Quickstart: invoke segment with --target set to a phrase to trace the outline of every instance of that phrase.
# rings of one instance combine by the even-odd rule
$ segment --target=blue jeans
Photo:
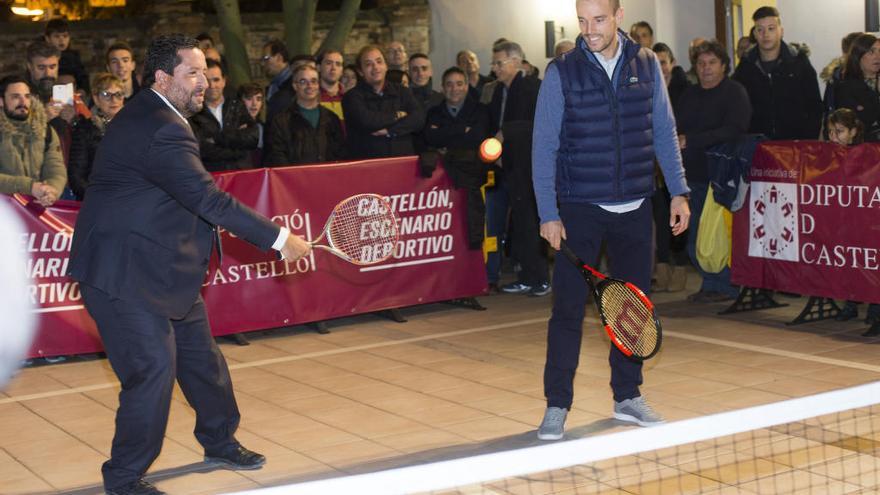
[[[612,213],[592,204],[560,204],[560,215],[567,234],[566,244],[587,263],[595,265],[603,239],[607,244],[610,276],[633,283],[643,291],[649,294],[653,253],[652,236],[652,208],[650,199],[646,198],[637,210],[620,214]],[[573,398],[573,383],[579,359],[585,310],[589,294],[588,287],[579,269],[560,253],[556,258],[552,282],[554,295],[552,315],[548,325],[548,342],[544,378],[544,389],[548,406],[570,409]],[[631,360],[611,344],[609,358],[611,369],[611,387],[616,402],[640,396],[639,387],[642,383],[642,363]],[[599,325],[590,331],[603,331]]]
[[[739,288],[730,284],[730,268],[726,267],[719,273],[709,273],[704,271],[699,264],[696,253],[696,245],[699,228],[700,217],[708,194],[708,184],[704,183],[689,182],[688,185],[691,189],[689,205],[691,210],[691,218],[688,230],[687,247],[688,254],[693,264],[702,277],[702,284],[700,290],[704,292],[716,292],[725,294],[735,298],[739,293]]]
[[[497,251],[487,253],[487,279],[489,283],[499,283],[504,245],[503,241],[506,234],[509,203],[507,188],[501,172],[495,171],[495,186],[486,189],[486,221],[487,237],[497,237]]]

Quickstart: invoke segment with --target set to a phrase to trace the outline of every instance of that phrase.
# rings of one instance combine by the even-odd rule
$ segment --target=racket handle
[[[569,260],[579,268],[584,268],[585,264],[569,247],[564,240],[560,240],[560,249]]]

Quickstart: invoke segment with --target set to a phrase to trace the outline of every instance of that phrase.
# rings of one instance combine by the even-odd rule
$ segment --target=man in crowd
[[[651,201],[646,201],[653,193],[655,154],[672,197],[670,223],[676,236],[687,228],[689,216],[686,186],[672,112],[662,74],[654,53],[632,41],[619,28],[624,13],[618,0],[577,0],[576,6],[581,32],[576,49],[556,59],[548,67],[540,93],[534,128],[534,181],[541,223],[541,235],[558,251],[563,241],[586,263],[595,263],[603,240],[607,243],[610,276],[631,282],[647,293],[650,289],[653,253]],[[548,345],[543,384],[548,405],[537,435],[542,440],[555,440],[563,437],[565,420],[573,399],[573,385],[579,358],[588,288],[578,268],[565,257],[558,256],[553,272],[554,302],[548,329]],[[661,423],[663,418],[651,410],[638,390],[642,382],[642,363],[627,358],[612,344],[609,357],[615,419],[647,426]]]
[[[317,59],[320,76],[320,104],[335,114],[340,120],[344,120],[344,113],[342,107],[342,99],[344,94],[344,90],[340,81],[343,74],[344,66],[344,62],[343,55],[340,51],[331,49],[322,53]]]
[[[746,87],[753,109],[749,132],[763,134],[772,139],[819,139],[823,110],[816,72],[810,62],[805,49],[792,46],[783,41],[783,28],[779,12],[776,8],[764,6],[756,10],[753,15],[757,48],[749,51],[737,67],[733,78]]]
[[[575,43],[572,41],[567,39],[563,39],[556,44],[554,48],[554,57],[557,57],[575,48]]]
[[[387,66],[389,70],[395,70],[406,71],[408,56],[405,46],[400,41],[393,41],[388,44],[385,54],[387,58]]]
[[[60,143],[63,157],[66,164],[71,141],[71,125],[76,115],[73,105],[66,102],[61,102],[53,100],[53,87],[57,82],[59,74],[60,52],[57,48],[42,41],[37,41],[29,45],[27,49],[27,80],[30,86],[32,96],[37,96],[44,107],[46,117],[58,136]]]
[[[295,98],[295,91],[294,91],[292,74],[300,65],[307,65],[317,69],[316,61],[311,55],[305,54],[299,54],[290,57],[288,69],[291,75],[287,81],[287,85],[278,89],[272,96],[267,98],[267,123],[271,123],[275,116],[284,111],[294,102]]]
[[[354,88],[345,94],[343,100],[347,137],[346,147],[350,158],[376,158],[411,155],[415,153],[413,135],[423,129],[425,118],[424,110],[408,88],[385,80],[388,68],[381,50],[377,47],[370,45],[361,49],[356,61],[364,78]]]
[[[340,120],[335,114],[320,104],[320,77],[317,69],[304,64],[295,69],[293,76],[296,102],[276,117],[270,124],[272,128],[268,135],[273,139],[270,154],[266,155],[265,163],[270,166],[277,165],[306,164],[341,160],[344,156],[344,145],[345,139]]]
[[[276,249],[288,260],[295,261],[310,252],[309,244],[220,191],[199,160],[198,145],[185,119],[200,111],[207,85],[205,60],[196,40],[179,34],[153,39],[146,53],[144,83],[146,87],[118,113],[101,143],[87,193],[78,217],[71,249],[70,276],[79,282],[85,306],[96,323],[111,365],[121,383],[115,433],[109,460],[102,467],[106,494],[158,494],[162,493],[142,477],[162,449],[175,380],[196,412],[194,432],[209,464],[235,469],[259,469],[266,461],[265,457],[245,448],[234,438],[240,419],[226,362],[212,338],[204,303],[199,292],[221,226],[263,250]]]
[[[633,24],[630,29],[630,35],[631,39],[641,46],[650,49],[654,46],[654,34],[653,29],[649,23],[645,21],[640,21]]]
[[[480,99],[484,85],[490,81],[489,77],[480,74],[480,64],[477,56],[473,51],[465,49],[459,52],[456,57],[456,65],[466,73],[468,80],[470,90],[475,98]]]
[[[33,195],[42,206],[51,206],[59,197],[67,183],[67,173],[62,156],[58,136],[48,122],[47,115],[38,99],[32,97],[31,89],[26,80],[19,76],[8,76],[0,80],[0,107],[4,111],[0,118],[0,193],[8,194],[19,193]]]
[[[193,132],[198,140],[202,162],[208,171],[221,171],[246,169],[252,167],[251,154],[259,145],[259,129],[255,121],[249,114],[243,103],[237,100],[227,100],[224,95],[226,84],[226,76],[220,63],[213,60],[206,60],[207,69],[205,74],[208,84],[204,99],[204,105],[201,111],[189,118]]]
[[[86,94],[90,94],[90,85],[89,76],[81,60],[79,52],[70,48],[70,41],[69,24],[65,18],[57,18],[49,21],[47,24],[44,36],[44,40],[51,45],[58,49],[60,53],[59,68],[60,73],[70,74],[74,76],[77,88],[82,89]]]
[[[503,170],[510,202],[510,214],[512,253],[521,266],[517,281],[504,286],[500,289],[505,293],[544,296],[550,293],[551,288],[548,279],[548,265],[545,253],[545,246],[539,234],[539,225],[532,182],[532,134],[535,111],[540,82],[537,78],[524,76],[522,69],[524,54],[519,44],[507,40],[493,46],[493,69],[498,81],[490,105],[492,132],[503,144],[503,152],[499,164]]]
[[[119,79],[123,84],[123,88],[126,101],[130,100],[141,88],[135,72],[136,64],[132,48],[128,43],[120,41],[113,44],[107,49],[106,56],[106,62],[107,70]]]
[[[290,86],[291,82],[292,72],[289,65],[289,55],[286,46],[280,40],[274,39],[266,43],[263,47],[261,62],[264,73],[272,79],[266,89],[266,99],[267,103],[280,89]]]
[[[444,100],[444,94],[433,90],[432,83],[433,69],[431,61],[427,55],[422,53],[416,53],[409,58],[409,66],[410,88],[416,98],[422,104],[426,111],[439,104]]]
[[[452,67],[444,72],[442,82],[444,101],[429,110],[423,136],[428,145],[441,150],[444,155],[444,165],[455,186],[467,190],[467,222],[468,244],[471,249],[481,248],[484,235],[485,206],[480,188],[486,183],[488,168],[478,157],[478,150],[483,140],[489,136],[489,109],[470,93],[466,73],[458,67]]]

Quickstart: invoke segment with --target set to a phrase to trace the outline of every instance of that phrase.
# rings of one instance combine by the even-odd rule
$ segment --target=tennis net
[[[422,493],[453,494],[731,494],[864,494],[880,492],[880,382],[805,397],[674,422],[647,429],[636,429],[526,448],[345,477],[319,480],[252,491],[254,495],[296,494],[399,494]]]

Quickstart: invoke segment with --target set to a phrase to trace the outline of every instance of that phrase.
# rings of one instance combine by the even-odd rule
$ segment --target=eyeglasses
[[[260,58],[261,62],[266,62],[274,55],[269,54],[267,55],[265,55]]]
[[[296,81],[296,84],[301,86],[312,85],[318,85],[319,83],[318,79],[300,79]]]
[[[125,95],[121,92],[116,92],[100,91],[97,95],[103,99],[108,100],[114,99],[124,100]]]
[[[510,62],[511,62],[512,59],[509,58],[504,60],[492,61],[490,66],[499,68]]]

